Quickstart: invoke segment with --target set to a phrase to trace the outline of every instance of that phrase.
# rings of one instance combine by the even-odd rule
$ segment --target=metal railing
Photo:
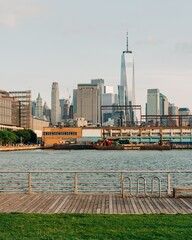
[[[98,171],[93,171],[0,171],[0,193],[51,193],[74,194],[107,194],[111,193],[120,194],[123,196],[159,196],[157,197],[171,195],[173,187],[180,186],[192,186],[192,170],[168,171],[159,170],[155,171],[149,171],[145,170],[137,171],[129,170],[131,171]]]

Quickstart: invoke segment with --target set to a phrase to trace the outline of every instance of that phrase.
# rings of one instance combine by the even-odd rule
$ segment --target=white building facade
[[[59,89],[58,82],[53,82],[52,86],[51,97],[51,122],[54,126],[55,125],[59,122],[61,121],[61,111],[59,99]]]

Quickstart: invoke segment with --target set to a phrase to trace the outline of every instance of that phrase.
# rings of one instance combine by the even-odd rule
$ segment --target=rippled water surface
[[[0,153],[0,170],[177,170],[175,169],[184,170],[192,170],[192,150],[182,150],[160,151],[109,151],[87,150],[64,151],[46,150],[36,150],[32,151],[1,152]]]

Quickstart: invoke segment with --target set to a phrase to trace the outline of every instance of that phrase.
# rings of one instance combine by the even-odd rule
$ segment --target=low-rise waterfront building
[[[75,142],[78,138],[82,138],[82,128],[74,127],[44,127],[43,130],[42,140],[44,144],[44,146],[52,146],[55,144],[64,144],[69,141]]]
[[[43,136],[42,138],[45,146],[52,146],[55,144],[65,144],[66,141],[79,142],[77,143],[90,142],[95,142],[100,139],[109,138],[121,138],[129,140],[129,142],[136,144],[137,143],[157,143],[161,140],[165,142],[169,142],[173,144],[188,144],[192,145],[192,126],[180,127],[173,127],[175,126],[167,127],[113,127],[107,126],[109,127],[69,127],[71,128],[65,127],[58,127],[52,128],[54,127],[43,128]]]

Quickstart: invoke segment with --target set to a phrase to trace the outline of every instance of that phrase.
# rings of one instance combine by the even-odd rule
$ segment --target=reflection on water
[[[192,150],[182,150],[160,151],[109,151],[87,150],[64,151],[48,150],[34,150],[32,151],[2,152],[0,152],[0,170],[69,170],[178,170],[191,170],[192,156]]]

